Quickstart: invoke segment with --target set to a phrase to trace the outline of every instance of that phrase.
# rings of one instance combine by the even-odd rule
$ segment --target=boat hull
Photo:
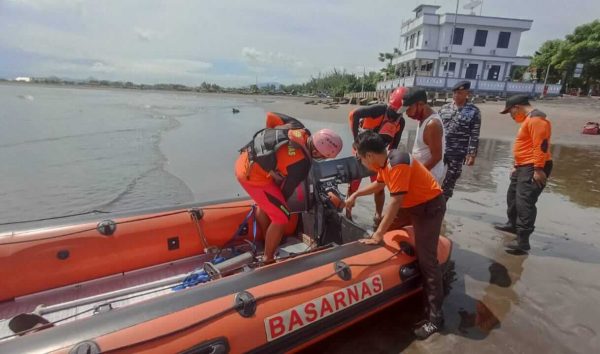
[[[79,346],[95,346],[102,352],[136,353],[167,352],[194,352],[203,346],[225,348],[234,353],[245,352],[282,352],[296,349],[342,329],[354,322],[418,292],[422,286],[415,257],[402,250],[401,244],[413,244],[413,236],[409,229],[386,233],[384,246],[370,246],[354,242],[298,257],[287,261],[231,276],[199,286],[131,306],[113,310],[82,320],[48,329],[0,344],[0,352],[45,352],[68,353]],[[451,242],[441,237],[438,251],[440,263],[445,264],[449,261]],[[249,294],[251,299],[245,306],[236,306],[236,298],[241,294]],[[342,261],[346,272],[338,271]],[[249,308],[249,313],[243,313],[239,308]]]

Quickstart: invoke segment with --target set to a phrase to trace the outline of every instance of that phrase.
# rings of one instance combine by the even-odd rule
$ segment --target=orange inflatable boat
[[[314,164],[310,181],[298,188],[291,205],[298,211],[290,222],[275,263],[263,264],[256,258],[262,251],[261,235],[257,235],[254,217],[255,208],[249,200],[191,205],[172,210],[156,210],[70,225],[0,234],[0,353],[209,353],[282,352],[298,350],[420,291],[421,282],[414,252],[414,239],[410,228],[388,232],[382,246],[368,246],[355,241],[366,235],[366,231],[342,216],[336,207],[337,185],[365,175],[353,157]],[[439,263],[447,270],[450,263],[451,241],[440,236],[438,255]]]

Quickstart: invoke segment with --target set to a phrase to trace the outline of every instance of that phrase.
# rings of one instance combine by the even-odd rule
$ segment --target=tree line
[[[535,69],[538,79],[544,80],[547,71],[548,73],[548,82],[560,82],[564,84],[563,88],[573,87],[582,89],[586,91],[595,86],[600,85],[600,19],[595,21],[576,27],[574,31],[563,39],[555,39],[544,42],[536,52],[531,61],[531,68]],[[583,64],[583,70],[579,73],[581,77],[574,77],[577,64]]]
[[[307,83],[287,85],[282,86],[282,90],[288,93],[297,94],[325,95],[335,97],[342,97],[345,93],[367,91],[375,91],[377,82],[382,81],[383,77],[380,73],[374,72],[365,73],[364,75],[357,75],[349,73],[344,70],[339,70],[334,68],[331,72],[327,72],[317,77],[312,77]]]

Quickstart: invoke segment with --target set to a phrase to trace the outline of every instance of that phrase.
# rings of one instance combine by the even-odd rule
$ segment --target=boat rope
[[[97,226],[93,226],[95,227],[85,229],[63,234],[51,236],[43,238],[30,239],[26,240],[13,240],[4,242],[0,242],[0,246],[10,244],[18,244],[32,242],[39,242],[39,241],[55,239],[63,237],[70,236],[87,232],[97,230]],[[123,221],[115,222],[116,225],[124,224],[147,220],[160,218],[177,214],[188,213],[188,210],[180,210],[174,212],[146,217],[129,220]],[[13,236],[18,235],[18,233],[13,233]]]
[[[96,306],[90,308],[56,320],[45,324],[50,327],[54,325],[85,314],[91,312],[95,311],[99,306],[103,305],[107,305],[119,302],[126,301],[137,298],[138,297],[150,295],[162,291],[171,289],[173,286],[172,284],[160,287],[141,293],[140,293],[123,298],[119,298],[105,302],[100,305]],[[27,334],[27,333],[39,330],[40,329],[36,327],[15,333],[4,337],[0,337],[0,341]]]
[[[188,211],[192,219],[199,236],[200,241],[203,247],[205,253],[208,253],[209,249],[213,248],[208,243],[208,241],[202,227],[200,220],[201,217],[202,219],[202,213],[201,209],[190,209]]]
[[[114,213],[114,211],[106,211],[95,209],[90,211],[72,214],[43,218],[16,221],[4,222],[0,223],[0,226],[4,226],[16,224],[21,224],[35,222],[53,220],[66,218],[85,215],[92,214],[107,214]],[[208,210],[231,209],[247,207],[244,204],[239,206],[232,206],[210,207],[203,207],[202,209]]]
[[[220,249],[218,253],[219,253],[224,249],[226,249],[234,245],[235,241],[240,237],[247,233],[244,232],[244,227],[248,227],[248,222],[251,217],[253,217],[253,239],[251,243],[254,253],[256,250],[256,244],[257,226],[256,213],[257,205],[253,203],[249,211],[243,220],[239,225],[237,229],[229,241]]]
[[[25,220],[6,222],[0,223],[0,226],[3,226],[17,224],[21,224],[26,223],[43,221],[59,219],[78,216],[86,215],[90,214],[111,213],[110,211],[94,210],[90,211],[59,216],[51,217],[36,219]]]
[[[47,240],[55,239],[75,235],[87,232],[97,230],[97,227],[92,227],[68,233],[61,234],[42,238],[31,239],[25,240],[20,240],[0,241],[0,246],[4,245],[17,244],[32,242],[37,242]],[[147,220],[165,217],[184,213],[188,213],[190,209],[186,209],[184,210],[180,210],[164,214],[138,218],[125,221],[121,221],[115,222],[115,225],[125,224],[130,223]],[[234,206],[212,207],[202,208],[202,210],[219,210],[223,209],[246,208],[248,205],[241,205],[239,206]],[[17,232],[13,232],[12,235],[17,236],[20,234]],[[13,223],[0,224],[1,225],[8,225]],[[110,213],[108,212],[101,212],[104,213]]]
[[[108,350],[103,350],[103,353],[113,353],[128,349],[138,345],[141,345],[170,336],[178,334],[186,331],[210,321],[217,319],[230,312],[237,310],[236,306],[233,305],[214,314],[183,327],[158,336],[122,346]],[[310,283],[257,297],[255,299],[256,303],[274,297],[297,291],[310,287],[327,280],[338,274],[334,270],[333,272]],[[399,250],[382,260],[369,263],[359,263],[347,264],[348,267],[363,267],[374,266],[385,263],[403,251]]]
[[[236,306],[231,306],[206,318],[179,329],[158,337],[135,343],[122,347],[116,348],[105,352],[108,353],[114,351],[122,350],[128,347],[141,344],[170,335],[178,333],[212,320],[226,314],[231,311],[236,310]],[[309,283],[291,288],[263,295],[255,298],[256,302],[270,298],[301,290],[316,285],[329,279],[337,274],[335,271]],[[119,298],[102,303],[102,305],[108,305],[137,298],[137,297],[146,296],[169,289],[173,289],[173,285],[166,285],[145,292],[136,294],[123,298]],[[376,266],[385,263],[403,251],[399,250],[388,257],[380,261],[368,263],[354,263],[346,265],[349,267],[363,267]],[[98,306],[93,307],[48,323],[47,325],[51,326],[85,314],[94,311]],[[0,337],[0,341],[10,339],[14,337],[21,336],[33,331],[39,330],[39,328],[32,328],[30,329],[15,333],[4,337]],[[314,250],[310,250],[302,253],[309,253],[322,249],[325,245]],[[292,258],[302,254],[300,253],[285,258]],[[196,269],[190,273],[196,272]]]

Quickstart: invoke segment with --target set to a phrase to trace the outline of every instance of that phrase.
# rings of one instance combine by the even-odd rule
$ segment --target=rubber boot
[[[494,228],[498,230],[515,234],[517,233],[515,225],[510,222],[508,222],[504,224],[498,224],[500,223],[494,224]]]
[[[530,234],[528,233],[517,233],[517,239],[513,240],[506,244],[506,248],[517,251],[526,252],[530,250],[530,246],[529,242]]]

